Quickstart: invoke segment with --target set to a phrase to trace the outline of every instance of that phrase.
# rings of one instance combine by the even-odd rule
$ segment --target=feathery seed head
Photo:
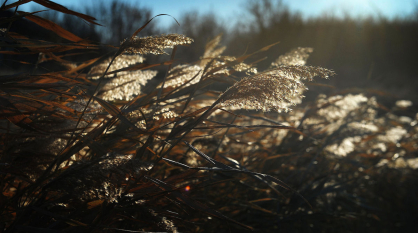
[[[279,56],[279,57],[276,61],[271,64],[272,67],[276,67],[284,65],[288,66],[292,66],[297,65],[301,66],[305,65],[309,56],[313,51],[313,49],[311,48],[303,48],[299,47],[295,49],[294,49],[287,53],[283,55]]]
[[[183,35],[175,34],[167,34],[169,35],[153,36],[145,37],[141,38],[137,37],[125,39],[121,44],[121,48],[123,52],[127,53],[136,54],[153,54],[157,55],[162,54],[167,54],[163,49],[172,48],[178,45],[184,45],[191,44],[194,40]]]
[[[114,60],[108,71],[108,73],[137,64],[145,62],[143,61],[146,59],[139,55],[118,55]],[[99,79],[108,66],[112,59],[113,58],[108,58],[103,62],[98,65],[94,66],[90,71],[90,75],[92,75],[88,78],[95,79]],[[106,75],[105,78],[109,78],[113,76],[114,75]]]
[[[138,70],[137,71],[125,72],[120,72],[117,77],[114,78],[110,81],[105,84],[103,88],[104,92],[101,97],[106,101],[121,100],[132,100],[134,96],[141,94],[142,88],[148,81],[157,75],[157,71],[147,70],[144,71]]]
[[[291,110],[290,106],[295,105],[301,101],[303,90],[306,88],[302,80],[307,80],[311,81],[315,76],[319,76],[325,78],[329,76],[334,75],[333,71],[318,67],[300,66],[281,66],[275,69],[260,73],[251,77],[245,78],[231,86],[218,100],[221,106],[227,107],[234,106],[240,108],[268,111],[287,112]]]
[[[180,86],[188,82],[185,86],[189,86],[193,84],[195,84],[200,81],[201,74],[198,73],[202,71],[202,69],[200,66],[196,65],[178,65],[170,70],[165,83],[165,87],[171,87],[175,88]]]
[[[234,106],[245,109],[252,109],[256,110],[286,112],[291,109],[287,107],[292,103],[290,98],[297,94],[296,89],[291,86],[300,86],[304,84],[298,82],[294,82],[290,79],[284,79],[268,74],[264,74],[248,78],[246,78],[238,82],[226,91],[222,101],[222,106]]]
[[[223,53],[226,48],[226,46],[218,47],[220,46],[218,46],[221,40],[222,36],[222,34],[220,34],[206,44],[205,49],[205,51],[202,57],[200,62],[200,66],[204,67],[210,60],[210,59],[215,58],[219,56]]]

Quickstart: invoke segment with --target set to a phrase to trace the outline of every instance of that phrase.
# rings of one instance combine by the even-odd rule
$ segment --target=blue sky
[[[325,14],[332,14],[337,16],[341,16],[347,13],[354,17],[369,16],[369,15],[376,16],[381,15],[389,18],[406,16],[418,11],[418,0],[282,0],[292,11],[299,11],[305,18],[319,16]],[[146,6],[152,9],[153,14],[169,14],[178,19],[185,12],[196,10],[202,13],[213,12],[223,19],[225,23],[234,22],[239,18],[244,17],[243,14],[247,0],[118,0],[132,3],[133,5]],[[110,2],[110,0],[54,0],[54,2],[61,4],[71,9],[76,10],[86,4],[90,4],[99,2],[103,4]],[[158,20],[159,24],[166,25],[174,21],[168,17],[160,17]],[[28,12],[35,3],[27,3],[22,9]],[[7,1],[10,3],[15,1]]]

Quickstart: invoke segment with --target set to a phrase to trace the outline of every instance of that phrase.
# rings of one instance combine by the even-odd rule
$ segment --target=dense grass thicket
[[[150,34],[143,31],[153,23],[154,18],[149,18],[122,38],[117,46],[96,42],[93,37],[77,35],[36,14],[17,10],[24,1],[9,4],[5,1],[0,11],[15,10],[0,20],[1,30],[0,50],[5,66],[0,75],[0,231],[5,232],[239,232],[243,231],[276,232],[411,232],[417,231],[418,203],[418,115],[412,101],[397,98],[382,91],[361,89],[351,89],[320,94],[313,100],[301,103],[308,87],[329,86],[316,82],[321,79],[340,79],[333,70],[310,65],[309,59],[316,51],[303,43],[282,53],[271,53],[287,41],[264,43],[240,56],[225,56],[228,48],[221,45],[222,35],[206,38],[204,49],[197,59],[185,64],[176,59],[193,47],[197,39],[187,34]],[[42,6],[83,20],[91,26],[99,23],[94,17],[74,11],[48,0],[33,0]],[[43,35],[36,37],[29,31],[10,30],[23,23],[35,23]],[[148,54],[163,56],[157,64],[146,59]],[[264,29],[258,34],[270,39],[270,30]],[[324,38],[333,48],[334,38]],[[13,67],[10,62],[23,64]]]

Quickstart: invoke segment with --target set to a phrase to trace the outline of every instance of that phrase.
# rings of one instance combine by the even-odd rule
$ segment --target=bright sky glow
[[[304,18],[314,17],[324,15],[332,15],[342,17],[347,14],[353,17],[382,16],[389,18],[409,16],[418,10],[418,0],[282,0],[288,6],[290,10],[301,12]],[[184,12],[196,11],[203,13],[214,12],[223,22],[232,24],[238,19],[245,17],[244,10],[248,0],[119,0],[131,3],[134,5],[145,6],[151,9],[154,14],[170,14],[178,20]],[[61,4],[70,9],[79,10],[87,3],[93,5],[98,3],[103,4],[109,3],[111,0],[55,0],[54,2]],[[166,25],[173,23],[173,20],[168,17],[160,17],[158,20],[159,24]],[[37,3],[29,3],[24,5],[23,10],[28,11]],[[11,3],[17,0],[7,2]]]

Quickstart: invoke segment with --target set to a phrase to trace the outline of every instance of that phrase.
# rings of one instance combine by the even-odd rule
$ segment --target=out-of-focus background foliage
[[[299,5],[300,12],[290,8],[287,2],[272,0],[248,1],[244,0],[218,4],[218,1],[202,3],[201,8],[195,8],[196,4],[185,1],[171,2],[173,10],[166,6],[162,8],[159,4],[167,4],[166,0],[149,2],[133,0],[129,1],[99,1],[104,4],[95,4],[91,1],[73,2],[71,8],[95,17],[106,27],[97,26],[93,28],[75,17],[58,13],[54,11],[46,11],[39,14],[56,22],[82,38],[86,38],[104,43],[117,45],[153,16],[160,14],[170,14],[178,20],[181,26],[168,16],[158,18],[143,30],[140,36],[177,32],[182,33],[194,39],[196,43],[181,50],[181,57],[175,57],[182,62],[196,61],[202,54],[206,42],[223,32],[223,45],[228,46],[225,54],[234,56],[253,52],[259,48],[280,41],[279,45],[272,48],[265,55],[269,58],[259,64],[259,68],[266,68],[277,56],[297,47],[311,47],[315,49],[307,63],[311,65],[326,67],[335,70],[338,76],[327,83],[338,89],[355,88],[367,88],[393,95],[399,99],[408,99],[415,103],[418,99],[418,71],[417,66],[418,42],[418,11],[411,8],[418,5],[411,1],[344,1],[346,8],[340,7],[337,3],[342,1],[316,1],[317,4],[310,1],[293,1],[290,6]],[[45,36],[55,36],[50,34],[44,35],[32,26],[14,24],[12,30],[33,30],[33,33]],[[5,60],[1,68],[6,69],[25,66],[21,63],[17,64],[3,56]],[[409,11],[388,14],[384,9],[392,6],[393,10],[407,8],[409,7]],[[359,12],[365,5],[373,9],[367,14]],[[33,11],[42,9],[29,5],[25,9]],[[333,91],[328,88],[319,88],[318,92]],[[167,58],[154,56],[147,59],[155,60]],[[164,12],[158,12],[151,7],[164,10]],[[180,16],[178,9],[179,3],[182,8]],[[317,9],[319,4],[323,5],[323,9]],[[68,1],[57,1],[64,5]],[[316,9],[313,15],[311,8]],[[230,14],[225,15],[229,10]]]

